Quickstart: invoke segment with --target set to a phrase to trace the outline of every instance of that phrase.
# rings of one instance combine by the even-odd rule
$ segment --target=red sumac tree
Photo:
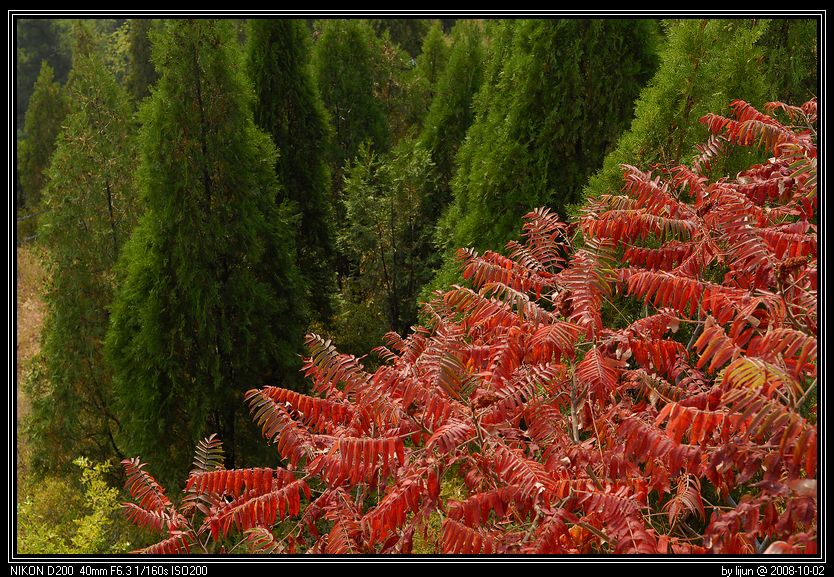
[[[507,253],[460,251],[467,286],[456,286],[425,306],[426,323],[405,338],[389,333],[386,345],[374,350],[384,364],[371,374],[356,357],[339,354],[329,341],[311,334],[304,372],[313,384],[310,397],[274,386],[250,391],[245,395],[254,419],[285,462],[285,468],[223,469],[220,442],[212,437],[200,445],[181,505],[175,506],[137,460],[126,462],[129,489],[139,504],[124,505],[131,520],[160,534],[161,541],[144,552],[173,553],[229,547],[267,553],[412,553],[418,540],[421,550],[448,554],[689,553],[814,553],[817,549],[817,263],[816,100],[797,108],[774,102],[762,113],[737,100],[733,119],[709,115],[701,119],[714,134],[693,164],[647,172],[625,165],[622,193],[592,199],[576,225],[568,226],[544,207],[525,216],[522,242],[510,242]],[[706,175],[712,160],[735,145],[765,147],[774,157],[735,176],[711,181]],[[626,321],[617,304],[644,313]]]

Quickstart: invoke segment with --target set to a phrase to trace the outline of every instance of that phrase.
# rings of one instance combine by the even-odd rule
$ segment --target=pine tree
[[[640,166],[649,166],[655,163],[675,165],[696,153],[695,145],[707,141],[708,130],[697,120],[707,112],[726,111],[728,103],[736,98],[749,102],[761,104],[768,90],[760,65],[763,52],[755,45],[765,30],[765,23],[748,20],[704,20],[665,20],[666,41],[660,52],[661,63],[650,83],[641,93],[635,109],[635,117],[630,129],[621,138],[616,148],[606,157],[603,168],[591,178],[584,191],[588,197],[618,191],[622,183],[622,163]]]
[[[37,469],[67,467],[80,453],[98,459],[122,457],[114,440],[120,425],[114,412],[111,375],[103,360],[103,341],[108,325],[108,309],[113,293],[112,270],[118,254],[136,219],[136,196],[132,178],[137,158],[129,97],[105,66],[97,50],[91,50],[89,31],[81,25],[79,35],[85,42],[77,42],[67,88],[71,105],[48,170],[43,199],[44,211],[41,234],[50,278],[46,294],[47,314],[43,329],[40,359],[28,385],[33,404],[27,428],[32,441],[33,461]]]
[[[501,247],[515,232],[515,222],[533,207],[546,204],[564,214],[566,205],[577,200],[587,176],[600,166],[605,153],[631,119],[633,101],[655,66],[656,24],[650,20],[535,20],[502,22],[482,88],[475,100],[476,117],[458,154],[458,170],[453,181],[454,201],[441,223],[440,242],[447,248],[475,245],[477,249]]]
[[[228,467],[243,457],[259,433],[236,425],[242,421],[242,391],[256,383],[291,384],[296,375],[305,314],[298,273],[295,266],[292,224],[287,210],[277,202],[276,151],[267,134],[255,127],[252,110],[252,93],[244,75],[243,57],[230,22],[210,20],[170,21],[162,32],[152,35],[154,64],[161,75],[156,88],[142,108],[142,159],[138,177],[146,211],[125,248],[119,267],[120,283],[112,309],[111,327],[107,337],[107,355],[113,366],[126,445],[133,454],[154,455],[166,478],[189,469],[191,448],[209,430],[222,433]]]
[[[45,181],[44,172],[47,168],[55,148],[56,139],[68,109],[68,104],[61,85],[55,81],[53,68],[44,60],[25,116],[23,139],[18,141],[17,158],[17,168],[20,186],[17,198],[18,207],[25,205],[34,209],[38,204]]]
[[[330,137],[326,113],[314,83],[309,61],[310,35],[302,20],[251,20],[248,50],[249,71],[255,86],[256,98],[254,114],[256,124],[269,133],[280,151],[276,170],[282,189],[282,198],[293,202],[300,213],[300,224],[296,240],[296,262],[306,281],[308,301],[318,320],[326,322],[332,314],[331,294],[335,288],[333,269],[334,248],[333,211],[329,196],[330,177],[326,163],[326,153]]]
[[[150,86],[156,82],[158,77],[151,61],[151,48],[149,36],[149,31],[154,25],[154,21],[150,19],[130,19],[128,33],[128,52],[127,73],[125,81],[126,86],[133,99],[138,102],[147,97],[150,91]]]

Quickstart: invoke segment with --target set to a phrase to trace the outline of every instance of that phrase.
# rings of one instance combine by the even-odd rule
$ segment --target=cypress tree
[[[342,230],[345,225],[345,212],[342,203],[342,192],[345,167],[353,160],[362,144],[368,141],[376,152],[387,150],[389,135],[385,108],[374,94],[374,85],[379,75],[374,59],[379,56],[380,44],[367,21],[357,20],[324,20],[316,22],[316,39],[312,55],[313,67],[317,84],[331,123],[333,136],[327,160],[331,170],[331,196],[336,215],[336,230]],[[350,271],[351,265],[344,251],[339,249],[336,260],[337,277],[339,289],[343,289],[343,281]]]
[[[17,158],[17,168],[20,186],[17,199],[18,206],[26,205],[30,207],[37,206],[45,181],[44,172],[47,168],[55,148],[56,139],[68,110],[68,103],[60,84],[54,80],[54,73],[52,68],[47,62],[43,61],[26,114],[23,132],[24,138],[18,141]]]
[[[419,95],[422,120],[429,108],[435,95],[439,78],[446,66],[449,57],[450,49],[440,21],[435,21],[423,40],[421,52],[416,58],[414,72],[416,77],[415,86]]]
[[[771,86],[766,99],[772,101],[776,100],[792,104],[799,105],[818,95],[819,88],[818,81],[819,55],[817,43],[819,20],[784,18],[767,21],[767,29],[757,44],[764,50],[763,75]]]
[[[304,318],[299,276],[294,263],[293,233],[287,210],[277,202],[276,150],[268,135],[255,127],[252,110],[253,94],[243,72],[243,57],[230,22],[220,20],[185,20],[169,22],[161,32],[152,35],[154,64],[161,75],[155,90],[142,106],[142,158],[138,175],[145,212],[124,250],[119,266],[120,283],[113,306],[106,348],[114,370],[126,446],[158,466],[164,480],[177,479],[188,469],[194,444],[210,432],[219,432],[224,443],[229,468],[263,443],[245,412],[242,391],[260,384],[290,384],[297,373]]]
[[[317,22],[318,36],[313,52],[313,61],[318,87],[334,128],[334,138],[330,162],[336,183],[341,181],[341,168],[354,157],[363,142],[370,141],[376,150],[387,149],[388,132],[384,108],[374,94],[375,71],[374,66],[378,44],[373,30],[365,20],[324,20]]]
[[[26,111],[28,110],[30,98],[34,92],[34,85],[45,60],[53,70],[55,78],[60,83],[65,83],[71,66],[72,46],[64,32],[66,28],[64,21],[46,18],[16,18],[15,23],[15,46],[16,50],[15,77],[16,90],[15,94],[16,122],[17,126],[23,125]]]
[[[137,158],[129,97],[106,67],[97,51],[77,44],[67,89],[71,106],[49,167],[43,200],[46,211],[42,221],[41,237],[45,248],[49,281],[46,293],[47,313],[42,332],[42,344],[38,367],[28,385],[33,404],[27,428],[32,441],[33,461],[37,469],[67,467],[80,453],[98,460],[122,456],[114,440],[120,423],[114,413],[111,375],[103,360],[103,342],[108,326],[108,308],[113,294],[112,270],[120,249],[136,219],[136,199],[132,178]],[[81,35],[89,34],[81,27]]]
[[[251,20],[248,50],[248,64],[256,95],[254,114],[256,124],[269,133],[279,150],[276,172],[282,188],[281,198],[293,202],[301,216],[296,239],[296,262],[307,284],[307,297],[318,320],[327,322],[333,312],[330,297],[335,287],[333,271],[334,242],[332,205],[329,201],[329,174],[326,162],[326,153],[330,136],[324,107],[315,87],[309,62],[310,34],[302,20]]]
[[[377,155],[367,146],[362,147],[354,162],[346,171],[344,197],[346,212],[346,226],[341,230],[340,243],[346,250],[354,266],[354,272],[346,281],[343,293],[346,305],[336,337],[344,350],[360,351],[379,342],[385,332],[394,331],[403,334],[417,321],[417,294],[433,272],[432,225],[436,215],[428,210],[426,204],[432,198],[428,192],[434,185],[434,175],[430,155],[412,139],[405,139],[387,154]]]
[[[675,165],[695,154],[695,145],[706,141],[709,132],[697,120],[708,112],[728,112],[728,104],[736,98],[760,105],[768,91],[761,66],[762,50],[755,45],[765,30],[764,23],[748,20],[665,20],[666,41],[660,52],[660,66],[649,84],[641,93],[635,108],[635,117],[630,129],[622,136],[615,149],[606,158],[603,166],[589,181],[585,189],[585,195],[594,196],[619,190],[622,185],[622,162],[643,167],[658,163]]]
[[[499,248],[515,233],[517,220],[530,209],[546,204],[564,213],[566,205],[577,200],[587,176],[600,166],[605,153],[630,121],[634,100],[655,66],[656,24],[648,20],[535,20],[503,23],[481,93],[475,100],[476,117],[457,156],[459,168],[453,181],[454,200],[441,225],[441,243],[451,250],[462,245],[483,248]]]
[[[372,62],[374,85],[374,96],[382,106],[387,128],[388,139],[386,145],[394,146],[405,138],[412,136],[414,131],[418,130],[426,113],[427,88],[425,80],[421,76],[413,58],[388,36],[387,32],[380,37],[372,38],[375,45]]]
[[[468,140],[486,140],[483,131],[487,129],[485,123],[476,123],[478,110],[486,110],[493,95],[488,88],[498,86],[504,66],[511,54],[518,21],[490,20],[482,23],[484,40],[482,58],[480,87],[473,94],[467,112],[470,117],[465,133],[453,157],[444,170],[442,159],[437,168],[441,171],[448,170],[449,178],[445,183],[442,179],[437,180],[439,186],[445,185],[445,191],[448,196],[445,202],[446,206],[439,214],[434,233],[434,243],[440,255],[438,269],[433,279],[424,286],[419,297],[420,302],[430,301],[434,291],[443,290],[457,282],[459,275],[458,263],[454,257],[456,247],[454,243],[455,229],[458,223],[451,216],[453,209],[457,212],[465,212],[468,199],[465,194],[455,195],[452,186],[454,175],[458,173],[469,173],[472,167],[472,154],[476,149],[475,145],[463,146]],[[428,121],[433,116],[429,113],[421,137],[426,138],[433,122]],[[442,126],[436,133],[442,135]],[[454,83],[455,79],[450,76],[450,82]],[[423,140],[430,146],[430,140]]]
[[[483,78],[483,59],[482,34],[478,23],[461,19],[452,30],[452,45],[446,65],[438,75],[435,94],[418,140],[421,146],[430,152],[438,176],[437,188],[429,205],[434,215],[441,214],[451,198],[450,182],[454,171],[454,159],[473,119],[472,99],[479,89]]]
[[[434,87],[438,80],[448,61],[450,49],[439,21],[434,21],[431,27],[426,34],[423,40],[421,50],[415,61],[416,67],[420,75],[428,82],[429,86]]]
[[[388,19],[372,19],[368,21],[375,32],[380,36],[388,34],[392,40],[412,57],[417,56],[421,49],[425,35],[426,35],[431,25],[431,20],[413,18],[403,19]]]
[[[150,86],[156,82],[157,76],[151,60],[151,48],[149,32],[154,25],[154,21],[150,19],[130,19],[128,33],[128,51],[127,72],[125,82],[128,91],[136,102],[143,100],[150,92]]]

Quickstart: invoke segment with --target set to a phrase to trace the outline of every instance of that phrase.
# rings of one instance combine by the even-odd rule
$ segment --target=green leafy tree
[[[622,136],[616,148],[606,157],[603,167],[590,180],[585,189],[586,196],[596,196],[620,189],[622,177],[621,164],[648,166],[655,163],[676,164],[692,155],[696,145],[707,140],[708,130],[696,121],[709,111],[726,111],[728,102],[735,98],[761,104],[768,90],[761,66],[762,51],[756,44],[765,30],[765,23],[749,20],[703,20],[665,20],[666,41],[660,52],[661,63],[650,83],[641,93],[635,109],[635,117],[630,129]]]
[[[55,141],[68,110],[68,102],[61,86],[55,79],[53,69],[47,62],[43,61],[26,114],[22,140],[18,140],[17,159],[17,168],[20,186],[16,200],[19,207],[25,205],[33,209],[37,207],[45,181],[44,172],[48,166],[55,148]]]
[[[447,249],[474,244],[478,248],[497,248],[509,239],[518,218],[537,205],[546,204],[564,214],[566,205],[577,200],[587,177],[600,166],[605,154],[631,119],[634,100],[655,67],[656,22],[649,20],[527,20],[502,23],[483,86],[475,101],[476,117],[458,154],[458,170],[453,181],[454,200],[441,225],[440,242]],[[449,253],[446,263],[451,263],[454,257]]]
[[[130,19],[128,33],[128,52],[127,73],[125,81],[126,86],[133,99],[138,102],[147,97],[150,91],[150,86],[156,82],[157,75],[151,60],[151,48],[149,32],[154,25],[154,20],[148,19]]]
[[[305,316],[300,278],[295,265],[294,224],[287,210],[277,202],[276,151],[268,135],[255,127],[252,110],[252,92],[244,74],[243,57],[230,22],[211,20],[174,20],[152,37],[154,62],[161,76],[152,95],[142,107],[142,156],[138,176],[145,212],[125,248],[119,267],[119,285],[112,311],[106,349],[114,370],[125,444],[130,451],[157,455],[165,477],[183,473],[190,463],[189,447],[208,430],[223,431],[229,467],[248,452],[257,431],[237,426],[242,391],[256,382],[291,383],[296,378]]]
[[[41,230],[49,279],[45,297],[47,308],[38,367],[29,382],[32,409],[27,429],[32,446],[35,469],[66,469],[71,458],[81,454],[101,460],[122,456],[114,440],[119,427],[119,419],[114,415],[111,375],[103,360],[103,341],[108,325],[108,309],[113,293],[112,270],[118,254],[136,219],[136,202],[133,179],[137,157],[128,96],[105,66],[98,51],[82,48],[77,46],[67,88],[71,108],[58,139],[47,177],[43,200],[45,210]],[[92,38],[84,26],[78,32],[86,39]]]
[[[281,20],[253,19],[250,26],[248,53],[249,71],[255,86],[256,98],[254,113],[255,122],[270,134],[279,151],[276,171],[282,188],[281,197],[294,203],[301,217],[296,239],[296,262],[307,284],[307,299],[318,320],[327,322],[334,311],[330,299],[335,288],[333,212],[329,196],[330,178],[325,158],[330,137],[326,112],[315,86],[309,61],[310,33],[302,20]]]

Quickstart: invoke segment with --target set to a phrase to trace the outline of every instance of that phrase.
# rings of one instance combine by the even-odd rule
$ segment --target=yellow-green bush
[[[18,522],[17,551],[22,554],[107,554],[122,553],[131,549],[125,531],[129,529],[120,514],[119,490],[106,484],[105,475],[110,468],[110,464],[93,462],[83,456],[73,461],[80,469],[80,478],[70,479],[48,478],[30,486],[17,504]]]

